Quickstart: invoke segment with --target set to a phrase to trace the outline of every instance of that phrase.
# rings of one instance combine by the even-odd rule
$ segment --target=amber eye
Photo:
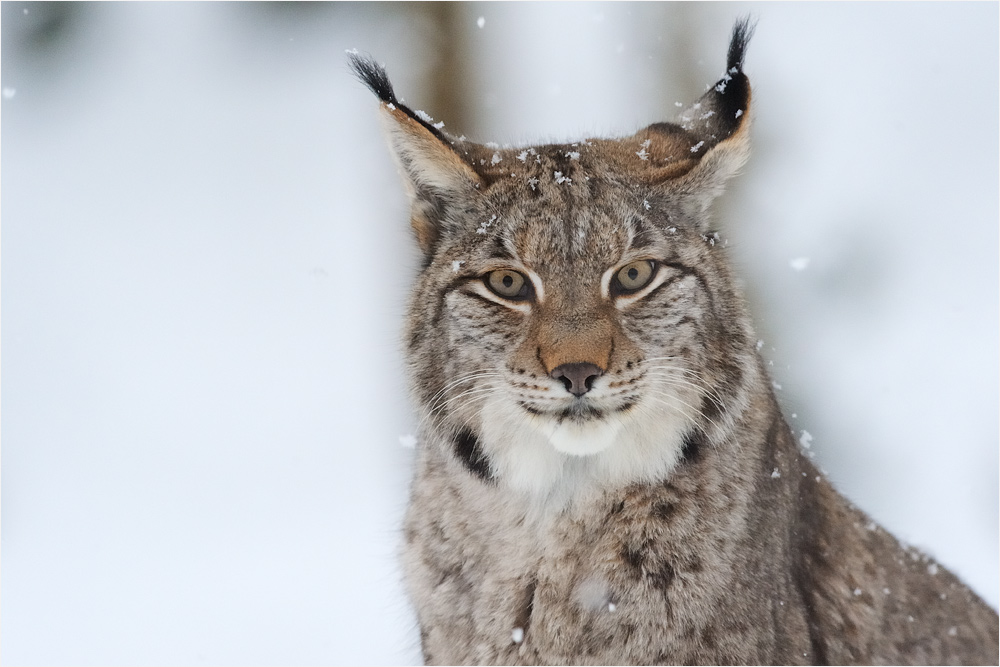
[[[529,298],[531,294],[531,285],[529,280],[522,274],[512,270],[503,269],[493,271],[485,276],[485,284],[497,295],[510,300],[521,300]]]
[[[655,273],[655,265],[653,261],[649,260],[640,260],[631,263],[621,268],[616,274],[615,279],[617,291],[621,293],[631,293],[639,290],[649,284]]]

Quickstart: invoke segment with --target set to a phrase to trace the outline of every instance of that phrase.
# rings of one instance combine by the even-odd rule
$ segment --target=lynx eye
[[[522,274],[513,270],[502,269],[492,271],[485,276],[485,282],[489,289],[499,296],[512,300],[524,300],[531,296],[531,285],[529,280]]]
[[[615,277],[615,281],[618,293],[631,293],[639,290],[649,284],[655,273],[655,265],[653,261],[649,260],[640,260],[631,263],[621,268],[617,273]]]

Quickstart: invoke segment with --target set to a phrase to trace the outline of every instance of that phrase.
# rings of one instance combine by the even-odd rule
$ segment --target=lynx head
[[[381,98],[380,116],[412,200],[411,223],[424,260],[412,294],[407,335],[411,385],[424,417],[425,441],[446,443],[445,457],[466,466],[460,473],[480,484],[500,484],[545,496],[581,482],[597,486],[661,479],[700,443],[719,441],[746,403],[748,388],[757,380],[752,331],[708,222],[707,208],[748,156],[750,86],[741,66],[751,27],[744,20],[735,26],[724,77],[682,113],[679,124],[657,123],[621,139],[584,139],[577,143],[510,148],[453,138],[396,99],[384,69],[366,58],[351,58],[356,74]]]

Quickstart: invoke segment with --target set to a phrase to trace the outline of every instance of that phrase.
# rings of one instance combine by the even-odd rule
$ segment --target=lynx
[[[775,401],[743,299],[734,284],[723,247],[709,226],[708,206],[747,159],[752,91],[742,65],[751,27],[742,20],[734,28],[724,76],[673,123],[656,123],[624,138],[508,149],[455,137],[397,100],[383,66],[354,54],[353,71],[380,99],[380,116],[412,201],[411,224],[424,261],[414,285],[405,335],[411,389],[421,416],[419,452],[405,527],[404,565],[427,664],[998,664],[998,615],[945,568],[900,543],[837,493],[799,448]]]

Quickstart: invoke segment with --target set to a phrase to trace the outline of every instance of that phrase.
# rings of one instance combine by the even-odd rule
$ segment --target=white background
[[[416,627],[403,593],[395,560],[413,453],[398,442],[415,424],[404,393],[399,335],[409,281],[416,268],[401,184],[377,129],[374,98],[346,71],[344,49],[368,51],[387,65],[401,98],[422,109],[441,32],[425,18],[404,15],[397,5],[100,4],[76,6],[60,24],[45,5],[4,2],[2,20],[2,519],[1,660],[8,664],[379,664],[419,662]],[[716,209],[732,258],[753,303],[758,330],[793,429],[809,431],[817,459],[844,493],[904,540],[925,548],[996,606],[998,597],[998,8],[997,4],[481,4],[462,6],[457,30],[468,71],[469,126],[445,128],[477,140],[522,143],[625,133],[674,115],[673,101],[690,102],[722,73],[732,21],[749,10],[760,20],[745,63],[754,88],[754,157]]]

